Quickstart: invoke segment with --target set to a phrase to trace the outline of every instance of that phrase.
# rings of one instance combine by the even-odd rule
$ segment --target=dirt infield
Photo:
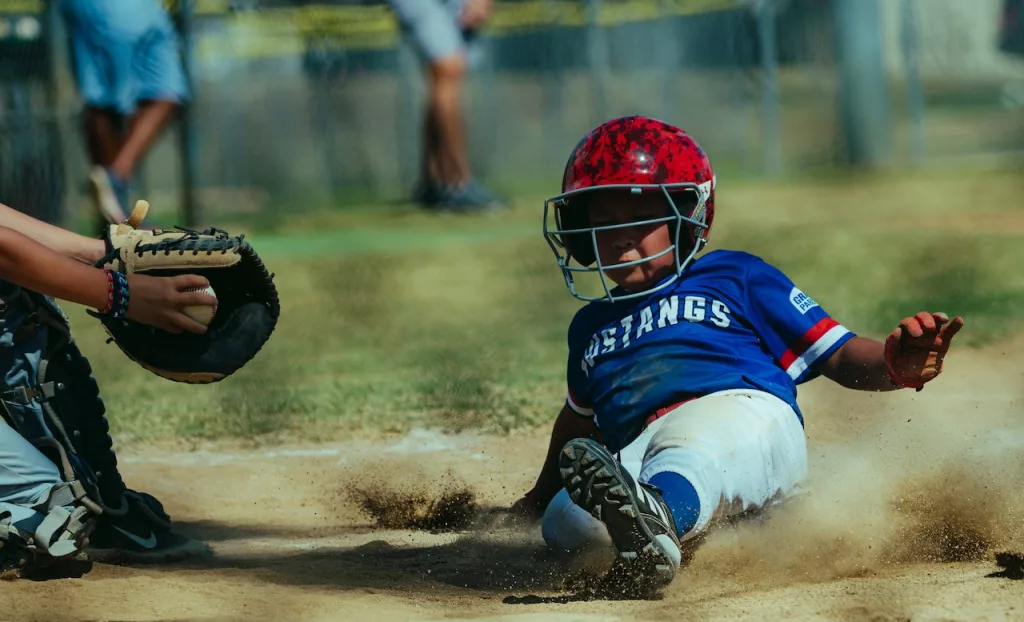
[[[812,473],[807,497],[763,523],[724,529],[714,535],[660,601],[589,600],[580,564],[554,560],[543,549],[538,528],[496,527],[502,512],[531,482],[547,442],[544,429],[501,437],[417,432],[405,436],[258,450],[209,446],[186,452],[137,446],[121,451],[127,482],[158,495],[185,531],[208,541],[216,552],[211,560],[165,567],[127,568],[98,565],[82,578],[42,582],[18,581],[0,585],[4,620],[427,620],[440,618],[539,620],[799,619],[876,620],[1024,619],[1024,572],[1018,555],[1024,548],[1022,379],[1015,343],[980,351],[964,351],[948,358],[946,375],[922,393],[854,394],[818,381],[804,387],[801,401],[806,412]]]

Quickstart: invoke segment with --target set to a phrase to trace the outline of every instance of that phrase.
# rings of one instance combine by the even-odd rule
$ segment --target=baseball
[[[216,304],[212,307],[204,305],[197,305],[184,308],[183,311],[187,316],[200,323],[207,326],[213,321],[217,308]],[[216,298],[216,295],[211,285],[204,288],[191,288],[183,291],[190,292],[202,292],[207,294]]]

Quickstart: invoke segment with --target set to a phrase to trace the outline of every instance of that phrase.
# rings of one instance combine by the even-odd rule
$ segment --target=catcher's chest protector
[[[0,370],[4,376],[0,380],[0,411],[6,423],[56,464],[65,482],[51,494],[51,506],[78,504],[95,513],[122,514],[126,509],[124,498],[125,486],[117,469],[104,408],[88,362],[81,354],[71,338],[67,319],[54,300],[0,281]]]

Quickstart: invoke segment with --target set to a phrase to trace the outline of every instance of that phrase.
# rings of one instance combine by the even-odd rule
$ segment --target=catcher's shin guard
[[[8,553],[0,561],[0,568],[36,564],[59,551],[79,551],[88,536],[82,560],[110,562],[167,562],[210,553],[205,544],[173,532],[171,520],[154,497],[127,489],[119,472],[103,404],[89,363],[72,340],[60,308],[37,294],[18,290],[16,296],[0,295],[9,305],[2,314],[3,341],[9,346],[0,350],[0,365],[18,371],[2,377],[9,382],[0,396],[8,424],[56,465],[63,479],[51,492],[48,506],[26,509],[50,514],[40,523],[46,530],[27,533],[24,519],[0,519]],[[27,508],[15,507],[20,513]]]
[[[70,499],[67,487],[59,485],[53,488],[47,499],[33,507],[19,506],[11,504],[0,504],[0,578],[77,576],[88,570],[87,563],[75,563],[96,525],[95,516],[83,506],[76,505],[70,510],[66,508],[74,501]]]
[[[3,365],[8,369],[17,369],[15,376],[23,382],[15,384],[9,382],[0,396],[8,424],[56,464],[76,503],[83,505],[94,513],[124,514],[127,507],[124,500],[125,486],[118,471],[102,400],[90,366],[71,337],[64,316],[56,305],[38,294],[20,290],[17,297],[6,296],[3,303],[6,307],[3,339],[9,341],[8,347],[2,349]]]
[[[87,494],[86,504],[95,503],[102,513],[115,516],[122,515],[128,510],[125,498],[126,486],[118,469],[104,403],[100,397],[98,385],[92,377],[92,370],[88,361],[82,354],[73,340],[69,340],[62,347],[40,363],[39,378],[45,398],[41,405],[51,425],[66,444],[68,460],[74,472],[82,474],[83,486]]]
[[[70,390],[79,391],[83,380],[66,377],[60,365],[51,366],[49,357],[56,354],[71,361],[77,351],[70,340],[66,319],[55,304],[43,297],[0,282],[0,366],[3,370],[0,388],[0,424],[17,432],[57,466],[62,480],[54,483],[44,497],[26,505],[7,503],[0,505],[0,570],[32,571],[33,567],[47,566],[54,560],[76,556],[93,528],[93,519],[104,510],[95,472],[75,448],[83,437],[91,438],[91,428],[83,435],[78,424],[69,426],[58,414],[67,403],[80,405],[80,397],[64,395]],[[120,479],[113,468],[114,479]]]

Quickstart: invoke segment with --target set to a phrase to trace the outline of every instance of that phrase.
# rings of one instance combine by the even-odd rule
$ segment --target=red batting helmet
[[[705,151],[685,131],[661,121],[641,116],[629,116],[610,120],[591,131],[577,144],[569,158],[563,175],[562,194],[545,201],[545,236],[557,258],[571,293],[582,300],[616,300],[649,294],[674,282],[707,241],[714,216],[715,175]],[[644,223],[669,222],[673,224],[673,245],[664,252],[675,252],[676,274],[650,290],[623,295],[612,295],[603,277],[603,271],[622,266],[601,266],[597,256],[595,228],[589,225],[587,206],[593,191],[609,189],[634,193],[658,192],[664,195],[672,213],[669,217]],[[573,272],[601,272],[606,296],[586,298],[575,291]],[[550,206],[554,206],[555,228],[549,228]],[[631,222],[614,226],[629,227],[643,223]],[[569,260],[575,260],[579,265],[571,265]]]

